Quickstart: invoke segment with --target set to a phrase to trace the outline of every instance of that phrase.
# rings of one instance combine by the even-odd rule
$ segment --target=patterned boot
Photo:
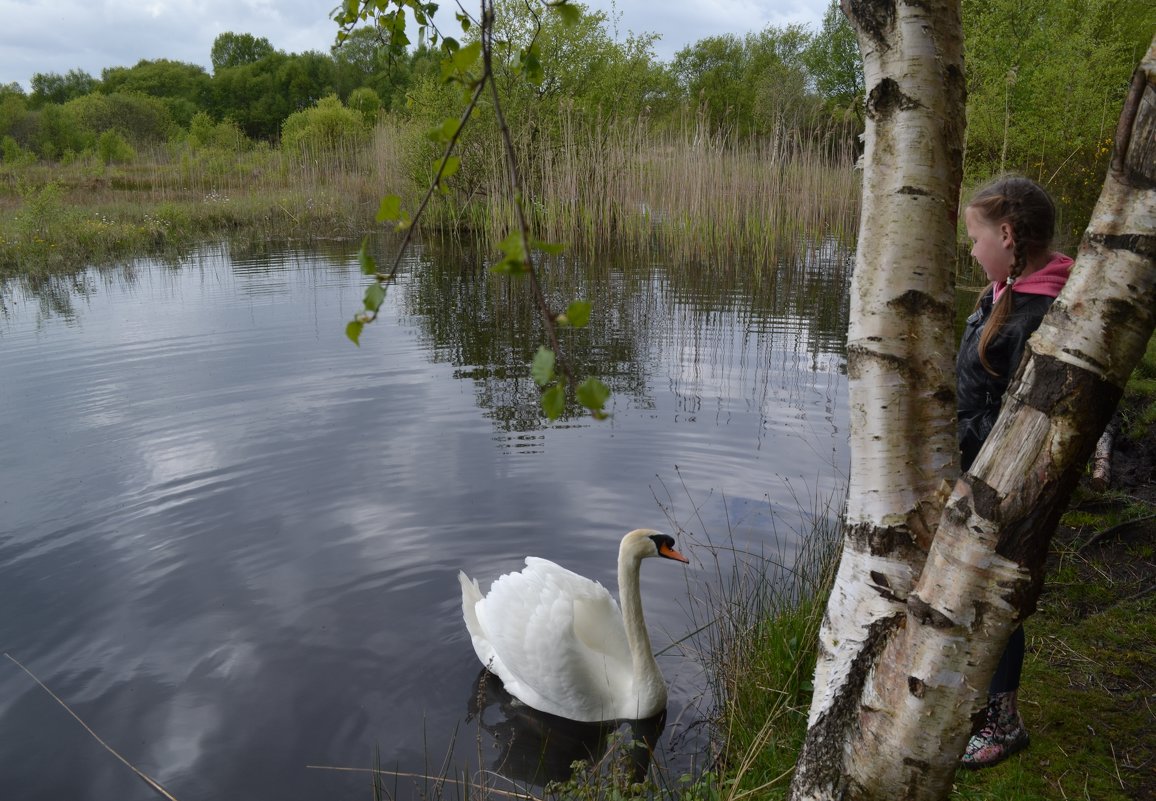
[[[1029,738],[1017,708],[1016,691],[990,694],[987,709],[987,719],[982,729],[971,737],[961,762],[963,768],[978,769],[992,766],[1027,747],[1029,743]]]

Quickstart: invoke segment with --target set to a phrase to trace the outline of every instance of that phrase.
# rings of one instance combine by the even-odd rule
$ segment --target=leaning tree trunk
[[[921,575],[894,625],[894,632],[874,653],[859,651],[869,676],[843,730],[823,732],[840,738],[833,749],[843,759],[842,772],[835,778],[807,769],[805,749],[792,790],[793,798],[890,799],[946,799],[970,728],[968,716],[982,708],[988,682],[1013,627],[1036,608],[1048,545],[1056,522],[1156,325],[1156,39],[1134,78],[1117,134],[1109,175],[1080,248],[1072,278],[1029,343],[1025,360],[1010,387],[999,420],[969,472],[958,481],[947,504]]]
[[[961,177],[965,90],[959,0],[908,3],[843,0],[843,8],[857,29],[867,90],[862,212],[851,295],[848,359],[851,424],[851,470],[842,559],[823,623],[808,734],[797,768],[792,798],[837,798],[845,783],[845,735],[858,719],[861,690],[883,644],[901,621],[906,597],[919,576],[942,505],[941,486],[959,472],[954,419],[954,269],[957,207]]]

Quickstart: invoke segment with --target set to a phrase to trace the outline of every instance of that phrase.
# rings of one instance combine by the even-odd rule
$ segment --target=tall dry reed
[[[528,125],[515,143],[536,235],[543,240],[563,242],[581,255],[610,250],[633,252],[684,262],[708,262],[725,268],[737,262],[774,264],[806,243],[833,237],[848,243],[857,227],[860,188],[849,148],[833,154],[828,142],[783,128],[776,137],[736,142],[709,136],[692,118],[679,128],[657,131],[645,119],[591,118],[563,104],[551,122],[553,135],[543,134],[544,125]],[[505,167],[499,147],[471,154],[486,161],[479,170],[483,185],[447,195],[432,210],[427,225],[440,230],[470,228],[481,240],[498,241],[515,225]]]

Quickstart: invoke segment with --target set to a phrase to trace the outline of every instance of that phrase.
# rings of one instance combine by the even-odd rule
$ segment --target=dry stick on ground
[[[1091,487],[1098,491],[1104,491],[1110,486],[1111,478],[1111,461],[1115,432],[1115,427],[1111,422],[1106,428],[1096,446],[1093,458],[1093,470],[1091,480]]]
[[[1088,541],[1084,543],[1077,549],[1077,553],[1084,551],[1093,545],[1102,541],[1122,530],[1143,522],[1156,518],[1156,512],[1119,523],[1102,530],[1093,535]]]
[[[178,801],[163,786],[133,765],[92,730],[70,707],[27,668],[8,653],[3,654],[31,678],[75,719],[98,743],[130,769],[156,792],[170,801]]]

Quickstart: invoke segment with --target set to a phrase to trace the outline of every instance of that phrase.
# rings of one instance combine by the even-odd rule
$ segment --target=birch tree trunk
[[[962,66],[962,35],[958,0],[930,0],[920,3],[843,1],[843,8],[857,30],[867,91],[862,212],[851,292],[848,362],[851,422],[851,469],[843,554],[823,623],[808,734],[798,765],[792,792],[795,799],[838,798],[845,783],[847,733],[857,722],[863,685],[883,645],[903,619],[905,600],[920,573],[942,503],[938,490],[959,471],[954,419],[954,267],[957,206],[961,179],[965,90]]]
[[[969,715],[981,711],[990,677],[1013,627],[1033,611],[1041,587],[1048,544],[1060,514],[1156,325],[1156,39],[1136,74],[1118,129],[1111,168],[1079,252],[1072,278],[1029,343],[1025,360],[1005,397],[1001,415],[970,471],[957,482],[944,511],[923,570],[900,615],[892,617],[876,649],[858,647],[855,661],[867,677],[840,729],[819,726],[829,711],[812,709],[812,723],[792,788],[792,798],[887,799],[946,799],[970,729]],[[842,769],[817,770],[804,763],[817,752],[842,759]],[[874,577],[840,574],[839,581],[877,586]],[[818,752],[810,743],[815,736],[835,739]],[[823,703],[817,686],[815,705]]]

